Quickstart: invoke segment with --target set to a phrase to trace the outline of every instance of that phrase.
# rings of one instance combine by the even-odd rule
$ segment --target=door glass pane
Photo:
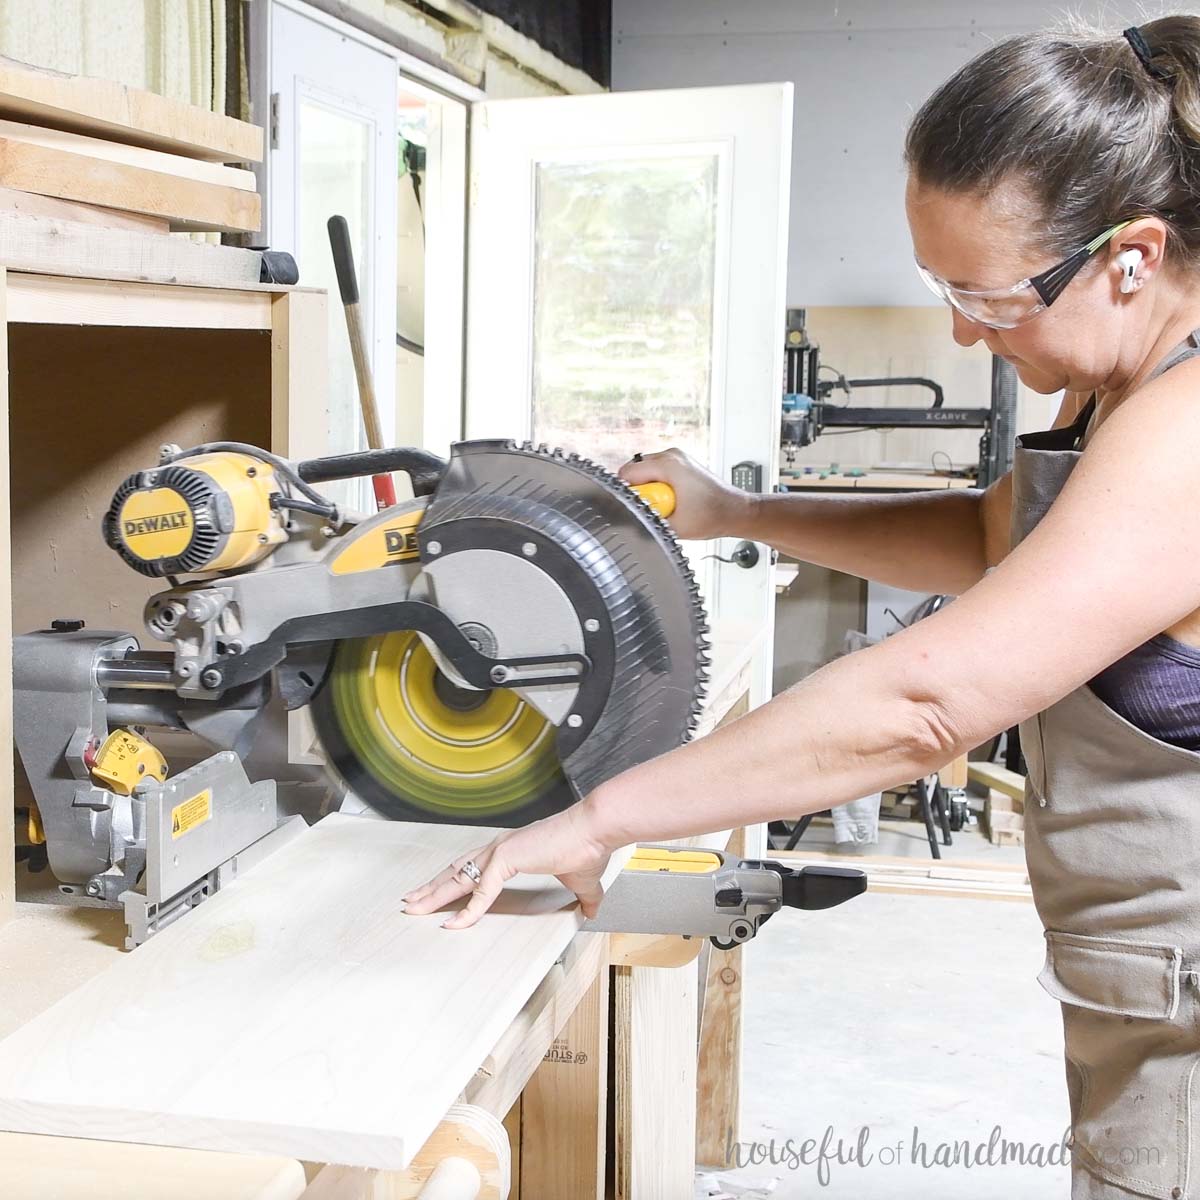
[[[532,399],[534,440],[576,451],[614,469],[636,452],[678,445],[706,463],[709,459],[718,173],[718,157],[708,154],[584,162],[543,162],[536,165]]]
[[[328,290],[329,352],[328,430],[330,454],[362,449],[364,443],[353,361],[328,238],[328,217],[339,213],[347,219],[361,298],[372,296],[371,263],[366,251],[369,244],[369,202],[372,184],[371,148],[375,131],[371,122],[302,94],[298,108],[296,155],[297,241],[302,283]],[[343,484],[322,484],[322,489],[343,504],[364,508],[368,494],[360,481]],[[360,305],[369,353],[372,343],[371,304]]]

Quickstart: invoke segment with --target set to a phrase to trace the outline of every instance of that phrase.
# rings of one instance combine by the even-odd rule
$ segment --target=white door
[[[513,437],[560,445],[614,468],[634,454],[679,444],[728,481],[736,464],[748,462],[760,469],[762,490],[772,490],[777,479],[791,144],[792,87],[780,84],[483,102],[473,107],[469,210],[466,437]],[[774,588],[769,552],[749,570],[705,556],[718,552],[727,558],[736,543],[688,547],[706,595],[717,646],[755,646],[755,704],[769,697]]]
[[[390,440],[394,432],[396,273],[397,119],[398,75],[394,58],[318,13],[282,0],[270,0],[269,75],[271,97],[268,226],[271,247],[295,253],[303,285],[325,288],[329,296],[329,389],[327,453],[359,449],[365,445],[351,354],[325,225],[331,214],[345,215],[350,229],[369,351],[385,437]],[[343,502],[369,508],[367,487],[344,484]]]

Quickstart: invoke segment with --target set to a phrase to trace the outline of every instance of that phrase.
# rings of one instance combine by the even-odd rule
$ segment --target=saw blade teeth
[[[632,485],[611,470],[575,451],[565,455],[565,462],[602,483],[611,491],[629,502],[653,530],[657,538],[670,555],[686,586],[691,613],[691,622],[699,655],[711,649],[711,643],[707,640],[710,630],[702,593],[698,581],[677,534],[667,521],[633,489]],[[692,731],[702,712],[707,693],[709,680],[708,667],[712,658],[708,656],[708,662],[701,662],[698,656],[695,666],[695,689],[690,718]],[[519,452],[564,461],[562,449],[549,450],[545,443],[535,445],[530,439],[519,445]]]

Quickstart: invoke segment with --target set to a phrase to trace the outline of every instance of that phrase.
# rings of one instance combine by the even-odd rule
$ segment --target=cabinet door
[[[680,445],[728,481],[737,463],[758,466],[764,491],[776,483],[790,156],[791,84],[483,102],[473,107],[469,206],[466,436],[509,437],[562,446],[615,468],[636,452]],[[717,641],[760,641],[768,656],[774,594],[769,553],[749,570],[708,557],[717,551],[728,557],[734,542],[689,547],[707,599]]]
[[[368,346],[385,438],[391,439],[394,429],[396,272],[396,222],[398,73],[394,58],[313,12],[304,13],[279,0],[270,4],[270,178],[267,192],[271,246],[296,254],[302,285],[326,288],[329,295],[329,389],[325,453],[340,453],[365,446],[352,359],[325,224],[334,213],[346,216],[351,235]],[[369,508],[367,485],[343,484],[341,501]]]

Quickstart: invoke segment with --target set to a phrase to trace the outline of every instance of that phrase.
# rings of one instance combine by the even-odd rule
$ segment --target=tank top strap
[[[1177,365],[1200,355],[1200,330],[1195,330],[1186,339],[1172,350],[1155,368],[1147,380],[1148,382],[1157,378]]]
[[[1094,392],[1069,426],[1020,436],[1016,443],[1021,449],[1058,451],[1065,450],[1080,450],[1096,408],[1096,397]],[[1195,330],[1157,365],[1145,382],[1149,382],[1182,363],[1200,356],[1200,330]]]

